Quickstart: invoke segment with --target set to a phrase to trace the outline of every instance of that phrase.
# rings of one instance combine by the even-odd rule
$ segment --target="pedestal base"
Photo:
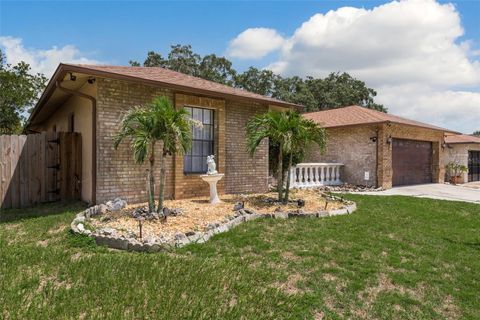
[[[209,184],[210,192],[210,203],[213,204],[220,203],[221,201],[218,196],[217,189],[217,182],[223,178],[224,174],[213,174],[211,175],[201,175],[202,180],[203,180]]]

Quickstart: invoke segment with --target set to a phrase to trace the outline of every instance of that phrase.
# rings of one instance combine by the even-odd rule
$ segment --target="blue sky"
[[[264,27],[277,29],[280,34],[291,34],[300,24],[316,13],[334,10],[342,6],[372,8],[388,1],[205,1],[46,1],[1,1],[0,34],[22,38],[26,46],[40,48],[72,44],[81,49],[84,54],[90,58],[115,64],[127,64],[130,59],[142,60],[148,50],[154,50],[166,54],[171,44],[191,44],[196,52],[203,54],[213,53],[224,54],[230,40],[243,30],[252,27]],[[466,35],[459,39],[473,39],[477,48],[480,43],[480,1],[454,1],[460,14]],[[244,61],[235,59],[237,68],[242,69],[252,64],[261,67],[268,59],[257,61]]]
[[[322,76],[329,71],[348,71],[379,91],[380,102],[386,104],[392,112],[460,130],[474,130],[474,120],[462,121],[458,114],[451,115],[445,96],[466,106],[462,115],[480,112],[480,82],[473,74],[479,70],[480,42],[480,1],[459,1],[407,0],[410,4],[402,9],[386,1],[180,1],[173,2],[155,1],[0,1],[0,34],[9,62],[15,62],[15,55],[26,57],[43,72],[48,73],[61,58],[74,61],[126,65],[130,59],[142,61],[149,49],[166,54],[171,44],[191,44],[197,53],[227,54],[239,71],[251,65],[270,68],[285,75],[297,74]],[[401,21],[393,26],[392,38],[400,36],[398,43],[405,43],[404,47],[393,44],[389,49],[388,38],[381,34],[383,22],[389,25],[389,20],[406,18],[420,11],[426,17],[434,17],[428,22],[420,15],[402,25]],[[240,38],[241,33],[252,28],[265,28],[278,39],[278,45],[273,45],[273,40],[256,29],[237,42],[238,54],[233,54],[231,41]],[[344,22],[345,14],[365,29],[357,43],[356,24]],[[386,45],[370,51],[362,46],[371,39]],[[440,60],[429,62],[428,51],[433,56],[438,56],[452,64],[450,70]],[[324,31],[324,21],[339,23],[338,29]],[[311,42],[294,36],[294,32],[303,31],[312,37]],[[245,52],[263,46],[264,50],[253,57],[247,57]],[[322,30],[321,45],[312,36],[312,29]],[[343,12],[343,7],[363,8],[367,11]],[[398,68],[380,68],[380,66],[398,61]],[[422,32],[419,37],[409,37],[410,32]],[[307,21],[312,21],[310,29],[301,27]],[[429,37],[437,39],[425,43],[420,39]],[[405,95],[414,96],[415,100],[404,101]],[[418,70],[423,61],[427,66],[425,71]],[[452,35],[449,30],[463,29],[463,34],[459,31]],[[343,39],[347,46],[330,39]],[[457,65],[464,65],[462,73],[457,72]],[[406,51],[397,57],[391,52]],[[450,49],[434,52],[445,45]],[[345,55],[346,50],[359,54]],[[327,16],[329,10],[338,15]],[[476,119],[480,130],[480,116]],[[361,18],[365,12],[369,19]],[[434,105],[443,100],[439,108]],[[365,21],[373,21],[371,27]],[[329,51],[336,45],[338,50]],[[371,67],[377,60],[379,65]],[[452,74],[448,80],[445,74]],[[302,60],[294,60],[297,55]],[[394,78],[402,81],[389,81]],[[442,40],[444,34],[448,41]],[[311,20],[316,14],[318,19]]]

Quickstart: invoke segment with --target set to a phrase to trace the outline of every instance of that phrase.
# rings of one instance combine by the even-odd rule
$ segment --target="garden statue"
[[[216,164],[214,160],[214,155],[209,155],[211,156],[207,156],[207,168],[208,166],[207,173],[209,175],[213,175],[218,173],[216,169]]]

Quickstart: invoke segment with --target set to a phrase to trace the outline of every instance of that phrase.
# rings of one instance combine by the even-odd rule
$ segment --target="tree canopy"
[[[478,136],[480,136],[480,130],[476,130],[478,131],[475,131],[474,130],[473,135]]]
[[[232,62],[226,58],[217,56],[213,54],[202,56],[194,52],[191,45],[172,45],[170,51],[166,58],[153,51],[148,52],[143,64],[130,60],[131,66],[162,67],[223,84],[244,89],[249,91],[305,106],[307,111],[313,111],[330,109],[352,105],[357,105],[385,112],[388,110],[382,105],[375,103],[374,99],[377,93],[374,89],[367,87],[364,82],[353,77],[347,73],[333,72],[324,78],[315,78],[310,76],[303,78],[297,76],[283,77],[269,70],[251,67],[239,74],[232,66]]]
[[[30,67],[27,63],[21,62],[13,66],[6,63],[4,55],[0,49],[0,134],[13,134],[20,133],[25,119],[25,113],[30,111],[29,109],[33,106],[40,94],[45,87],[46,81],[46,77],[41,74],[34,75],[30,74]]]

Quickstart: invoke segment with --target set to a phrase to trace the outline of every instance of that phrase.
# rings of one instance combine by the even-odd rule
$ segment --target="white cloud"
[[[480,128],[480,68],[479,51],[472,48],[473,44],[470,40],[459,42],[459,38],[464,34],[459,14],[453,4],[440,4],[432,0],[406,0],[389,2],[369,10],[360,8],[344,7],[323,14],[318,13],[299,26],[291,36],[285,39],[279,51],[279,59],[266,67],[287,76],[294,75],[304,76],[309,75],[322,77],[333,71],[345,71],[364,81],[378,92],[378,101],[386,105],[392,113],[466,132],[470,132]]]
[[[263,57],[276,50],[280,49],[284,43],[283,37],[278,34],[276,30],[267,28],[249,28],[241,33],[231,41],[227,50],[227,55],[231,57],[242,59],[258,59]]]
[[[26,48],[23,43],[22,39],[8,36],[0,36],[0,46],[6,57],[6,62],[13,65],[23,61],[30,65],[32,73],[44,73],[48,78],[52,76],[59,63],[95,64],[99,64],[100,62],[96,60],[87,58],[73,45],[69,45],[59,48],[55,46],[49,49]]]

